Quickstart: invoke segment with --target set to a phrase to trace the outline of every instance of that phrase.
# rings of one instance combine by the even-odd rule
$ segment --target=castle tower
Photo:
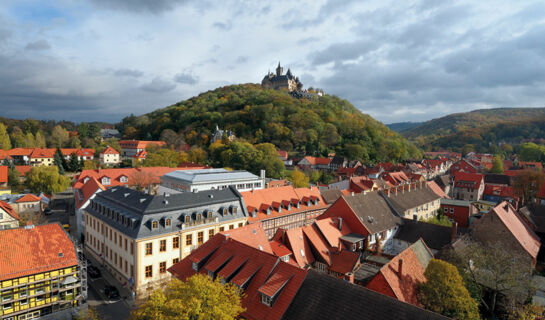
[[[281,76],[283,72],[283,68],[281,66],[279,61],[277,68],[276,69],[276,74],[277,76]]]

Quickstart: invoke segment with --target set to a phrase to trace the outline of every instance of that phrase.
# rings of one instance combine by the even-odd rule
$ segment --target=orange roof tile
[[[32,148],[14,148],[7,151],[10,156],[30,156],[34,149]]]
[[[100,181],[100,178],[105,176],[111,179],[109,187],[112,186],[122,186],[126,184],[133,187],[136,183],[151,184],[156,184],[160,183],[160,177],[170,172],[177,170],[184,170],[187,168],[152,167],[143,167],[141,168],[131,168],[109,169],[87,170],[83,170],[80,174],[75,177],[76,181],[73,186],[74,189],[80,189],[83,185],[86,179],[93,177]],[[128,178],[128,182],[121,182],[120,178],[124,176]]]
[[[273,253],[265,232],[261,224],[260,223],[246,225],[235,229],[228,230],[221,232],[222,234],[238,241],[245,244],[268,253]]]
[[[330,165],[328,164],[332,161],[330,160],[332,159],[328,158],[314,157],[310,156],[305,156],[304,159],[305,159],[312,165]]]
[[[301,227],[304,233],[312,244],[312,246],[316,249],[318,253],[325,262],[329,265],[331,265],[331,260],[329,254],[330,251],[327,244],[326,240],[320,236],[319,232],[314,224],[309,226]]]
[[[11,159],[11,157],[8,152],[8,151],[1,149],[0,150],[0,160],[2,160],[7,159],[5,158]]]
[[[41,201],[42,200],[38,197],[32,194],[29,193],[16,200],[16,203],[33,202]]]
[[[0,184],[7,183],[8,181],[8,166],[0,166]]]
[[[526,224],[522,220],[516,211],[509,203],[504,201],[499,204],[491,210],[500,218],[500,219],[524,249],[535,259],[539,251],[541,244],[540,242]]]
[[[91,177],[83,186],[81,189],[75,191],[79,193],[79,194],[76,198],[76,207],[79,208],[94,194],[99,190],[103,191],[107,189],[99,182],[93,177]]]
[[[33,168],[29,165],[23,165],[19,166],[15,166],[15,169],[19,172],[20,176],[24,176]]]
[[[113,148],[109,146],[102,152],[100,153],[103,154],[119,154],[119,152]]]
[[[281,257],[286,256],[292,254],[291,250],[289,249],[279,241],[273,240],[274,241],[270,241],[269,243],[275,256]]]
[[[35,147],[30,155],[30,158],[38,159],[39,158],[53,158],[56,151],[55,149],[36,148]]]
[[[49,224],[32,227],[31,229],[21,228],[4,230],[0,231],[0,280],[6,280],[47,271],[59,269],[74,266],[78,263],[74,246],[66,233],[59,224]]]
[[[468,182],[474,183],[473,184],[472,188],[478,189],[483,181],[483,175],[481,174],[462,172],[464,171],[457,171],[454,176],[455,187],[456,186],[468,187],[467,181]]]
[[[18,220],[20,219],[17,213],[11,206],[11,205],[6,202],[0,200],[0,208],[2,209],[8,214],[15,219]]]
[[[296,229],[284,230],[278,229],[280,230],[276,232],[285,232],[287,240],[287,244],[291,249],[293,253],[293,257],[299,266],[299,267],[304,268],[312,264],[315,260],[312,254],[311,249],[303,233],[302,228],[294,228]]]
[[[446,199],[450,199],[450,197],[433,181],[427,181],[428,187],[436,194],[440,197]]]
[[[331,264],[329,268],[332,271],[340,273],[345,274],[353,272],[356,267],[359,263],[360,258],[360,254],[358,253],[346,250],[339,250],[341,251],[336,251],[331,254]]]
[[[120,147],[126,149],[144,149],[148,146],[153,145],[160,146],[164,146],[167,144],[163,141],[154,141],[134,140],[123,140],[119,141],[119,143]]]
[[[339,218],[334,217],[332,218],[325,218],[321,220],[316,220],[315,223],[318,228],[322,234],[326,239],[330,247],[339,247],[339,238],[352,232],[346,223],[346,221],[342,221],[342,226],[339,230]]]

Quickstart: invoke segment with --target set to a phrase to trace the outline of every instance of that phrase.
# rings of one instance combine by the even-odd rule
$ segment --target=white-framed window
[[[128,178],[125,176],[121,176],[120,178],[120,182],[124,183],[128,182]]]
[[[450,213],[453,213],[454,212],[454,208],[451,207],[450,209]]]
[[[12,303],[7,303],[9,304],[4,304],[3,306],[3,310],[11,309],[12,307]]]
[[[266,305],[270,307],[272,306],[272,298],[267,296],[263,294],[261,294],[261,302]]]

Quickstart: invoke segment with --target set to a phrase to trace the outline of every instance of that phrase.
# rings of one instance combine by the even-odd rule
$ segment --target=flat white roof
[[[245,180],[256,180],[261,178],[249,172],[243,170],[231,171],[221,168],[213,168],[211,169],[181,170],[173,171],[164,175],[166,177],[173,179],[185,181],[191,184],[200,183],[222,181]]]

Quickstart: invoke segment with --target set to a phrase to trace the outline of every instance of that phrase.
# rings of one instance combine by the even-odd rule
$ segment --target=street
[[[88,303],[90,307],[94,307],[99,314],[101,319],[110,320],[120,320],[129,319],[130,314],[130,310],[127,304],[123,300],[123,296],[116,301],[109,301],[104,294],[104,288],[107,284],[103,278],[99,278],[97,279],[89,279],[88,296]]]

